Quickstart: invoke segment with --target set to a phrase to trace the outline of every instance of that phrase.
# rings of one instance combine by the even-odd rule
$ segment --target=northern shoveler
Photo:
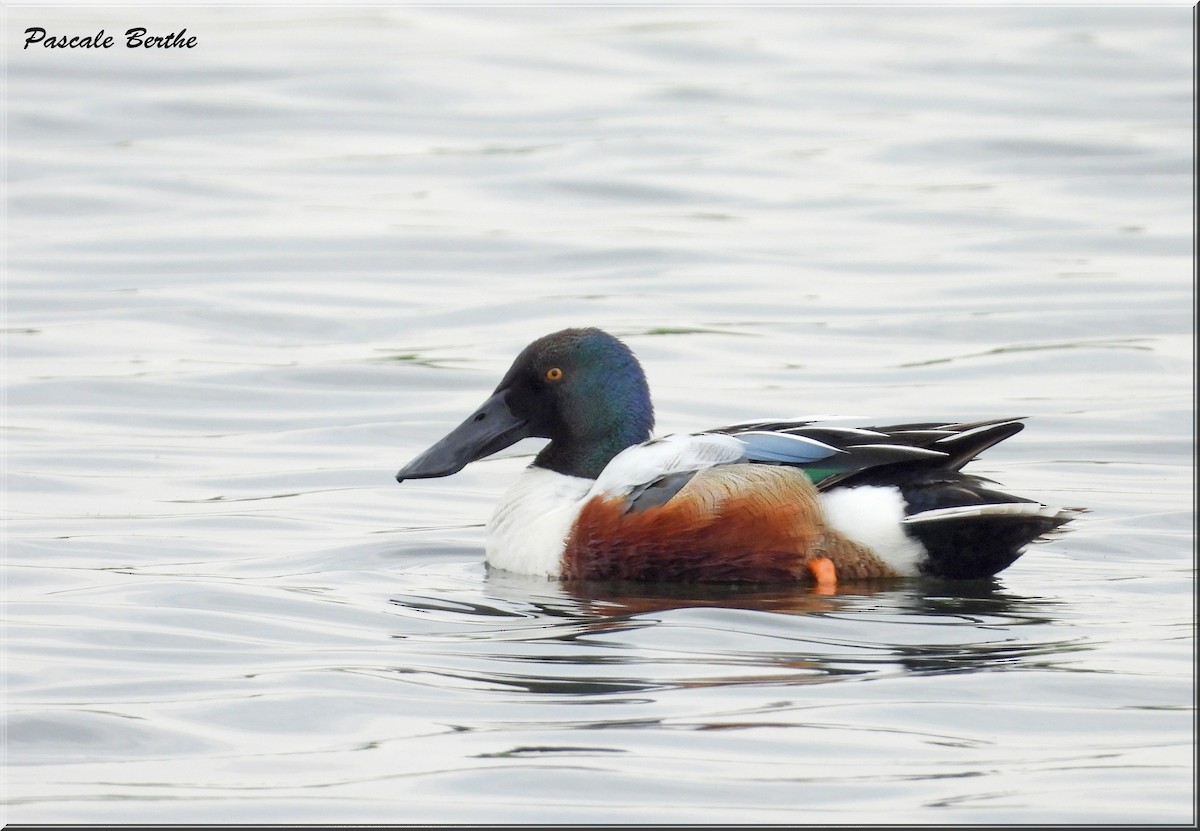
[[[1023,429],[1019,419],[852,428],[814,421],[752,421],[699,433],[651,439],[654,415],[642,366],[625,343],[597,328],[575,328],[544,336],[523,349],[488,400],[459,426],[396,473],[397,481],[447,476],[528,436],[550,440],[501,500],[487,528],[486,562],[507,571],[566,579],[729,582],[813,581],[826,591],[842,580],[924,575],[965,580],[993,575],[1014,563],[1028,543],[1041,540],[1074,518],[1083,509],[1055,508],[990,488],[988,481],[960,470],[979,453]]]

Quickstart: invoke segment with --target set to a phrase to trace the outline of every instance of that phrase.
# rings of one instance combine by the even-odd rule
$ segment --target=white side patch
[[[566,539],[593,483],[591,479],[569,476],[534,466],[527,468],[508,490],[497,506],[487,527],[486,562],[493,567],[517,573],[558,578],[561,574],[561,561]]]
[[[862,486],[836,489],[821,494],[826,519],[833,528],[852,540],[868,548],[901,575],[911,576],[919,574],[918,565],[927,555],[926,549],[918,541],[907,536],[903,530],[904,514],[904,503],[898,487]]]

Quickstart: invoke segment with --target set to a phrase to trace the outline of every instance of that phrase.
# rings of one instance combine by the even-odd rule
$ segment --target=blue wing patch
[[[818,461],[847,452],[817,440],[798,435],[769,431],[748,431],[735,434],[735,438],[741,442],[745,449],[744,456],[747,461],[801,465]]]

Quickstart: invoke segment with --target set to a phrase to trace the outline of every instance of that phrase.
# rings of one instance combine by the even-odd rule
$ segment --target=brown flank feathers
[[[562,575],[565,580],[627,580],[677,582],[778,582],[811,580],[810,567],[821,558],[829,558],[842,579],[898,576],[896,572],[867,550],[825,526],[817,490],[802,472],[788,467],[742,464],[701,470],[666,504],[627,514],[624,500],[595,497],[583,509],[565,546]]]

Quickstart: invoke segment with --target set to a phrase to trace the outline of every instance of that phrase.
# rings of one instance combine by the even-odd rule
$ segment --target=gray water
[[[1191,8],[459,8],[9,8],[7,12],[7,819],[12,822],[1194,823],[1195,819],[1193,109]],[[1041,546],[984,585],[904,581],[821,596],[799,588],[578,589],[484,570],[483,525],[495,501],[539,446],[531,440],[447,479],[395,484],[393,472],[472,410],[528,340],[568,325],[599,325],[625,338],[646,365],[663,434],[767,416],[856,416],[866,423],[1028,415],[1027,429],[971,466],[1018,494],[1091,510],[1070,535]],[[112,50],[20,49],[30,25],[58,34],[116,33]],[[120,33],[133,26],[197,36],[192,50],[126,50]]]

